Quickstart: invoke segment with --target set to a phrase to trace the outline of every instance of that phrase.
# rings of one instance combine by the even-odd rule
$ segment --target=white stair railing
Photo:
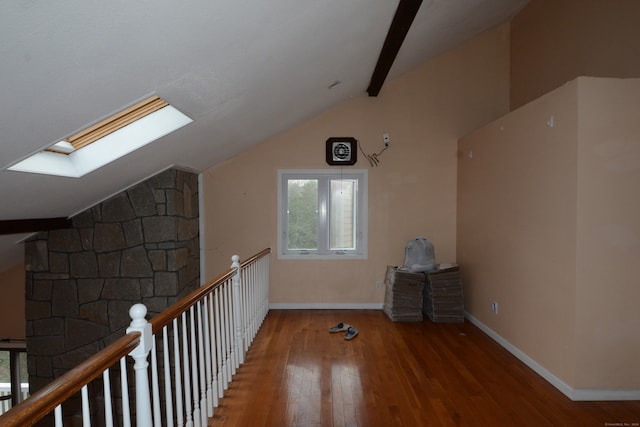
[[[172,310],[167,310],[150,321],[154,335],[151,370],[154,420],[162,419],[167,422],[154,424],[181,427],[203,427],[207,425],[207,419],[212,417],[238,369],[244,361],[245,354],[268,311],[268,268],[270,251],[268,249],[241,263],[238,256],[233,256],[230,270],[213,281],[217,285],[198,290],[176,304]],[[163,360],[161,366],[152,360]],[[171,373],[170,366],[175,369]]]
[[[112,426],[117,418],[122,426],[157,427],[205,427],[232,381],[268,311],[269,248],[240,263],[237,256],[232,257],[231,268],[206,285],[194,291],[147,322],[145,305],[137,304],[130,309],[131,323],[126,335],[40,390],[0,417],[0,426],[29,426],[50,415],[56,427],[62,427],[70,415],[64,413],[67,401],[79,395],[80,409],[75,412],[82,418],[82,426],[91,426],[92,419],[96,425]],[[114,381],[111,370],[120,370],[119,381]],[[129,372],[132,367],[135,379],[130,390]],[[130,397],[135,399],[135,412],[130,407]],[[100,387],[93,386],[93,382],[101,380]],[[102,408],[95,407],[98,401],[103,401]]]

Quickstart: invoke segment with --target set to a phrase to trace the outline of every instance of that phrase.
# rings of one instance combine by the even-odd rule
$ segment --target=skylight
[[[51,175],[79,178],[178,129],[193,121],[158,96],[152,96],[127,108],[112,116],[82,130],[11,166],[8,170]]]

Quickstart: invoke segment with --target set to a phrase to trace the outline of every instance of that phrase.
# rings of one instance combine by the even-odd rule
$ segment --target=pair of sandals
[[[346,331],[344,337],[345,340],[350,340],[354,338],[358,335],[358,330],[352,326],[346,323],[342,322],[341,322],[334,326],[328,329],[330,333],[335,333],[339,332]]]

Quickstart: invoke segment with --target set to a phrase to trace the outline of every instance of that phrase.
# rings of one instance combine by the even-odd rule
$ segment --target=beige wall
[[[386,84],[378,98],[367,97],[364,93],[307,122],[269,140],[238,157],[203,173],[205,220],[204,242],[207,280],[230,265],[229,256],[234,253],[246,257],[265,247],[276,249],[277,169],[327,168],[324,159],[325,140],[332,136],[354,136],[368,154],[382,149],[382,132],[389,132],[392,146],[381,157],[381,165],[369,169],[369,256],[367,260],[335,261],[302,261],[278,260],[274,253],[271,271],[271,303],[350,304],[382,304],[385,288],[376,289],[376,281],[383,281],[387,265],[402,265],[406,241],[417,236],[425,236],[435,244],[437,262],[454,262],[456,255],[456,150],[459,137],[505,113],[508,107],[508,26],[501,26]],[[360,158],[355,168],[368,168],[367,160]]]
[[[26,340],[25,302],[25,273],[23,264],[19,264],[11,268],[0,273],[0,285],[2,290],[2,294],[0,298],[0,339],[5,339]]]
[[[511,22],[511,108],[514,109],[580,76],[619,77],[640,77],[640,37],[637,32],[640,19],[640,1],[634,0],[532,0]]]
[[[572,82],[460,140],[460,158],[458,166],[458,260],[462,268],[467,311],[513,345],[569,384],[573,383],[575,359],[574,329],[575,305],[575,259],[577,179],[576,132],[577,119],[576,84]],[[491,301],[498,301],[498,315],[491,311]],[[551,115],[555,126],[551,129],[547,123]]]
[[[640,282],[636,268],[640,259],[640,108],[640,79],[604,79],[580,78],[578,108],[579,112],[578,177],[576,333],[577,352],[576,387],[581,388],[609,386],[640,389],[640,341],[639,337],[640,325]]]
[[[637,359],[640,349],[637,333],[640,329],[639,286],[633,266],[640,257],[640,197],[637,188],[640,177],[640,123],[640,80],[579,78],[532,102],[462,139],[459,145],[461,153],[458,172],[458,260],[462,267],[468,312],[575,391],[578,399],[582,390],[639,390],[640,374]],[[491,312],[490,301],[499,301],[498,315]]]

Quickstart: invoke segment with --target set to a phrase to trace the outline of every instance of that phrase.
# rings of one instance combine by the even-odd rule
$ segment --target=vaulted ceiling
[[[166,0],[108,1],[67,0],[63,2],[0,0],[0,220],[68,217],[174,164],[199,172],[236,155],[267,138],[366,91],[400,0],[192,0],[179,2]],[[193,119],[192,123],[81,178],[66,178],[7,171],[6,167],[151,94],[157,94]],[[489,28],[506,21],[524,6],[527,0],[423,0],[386,80],[401,74]],[[21,261],[22,247],[15,243],[27,235],[23,233],[0,236],[0,272]]]

